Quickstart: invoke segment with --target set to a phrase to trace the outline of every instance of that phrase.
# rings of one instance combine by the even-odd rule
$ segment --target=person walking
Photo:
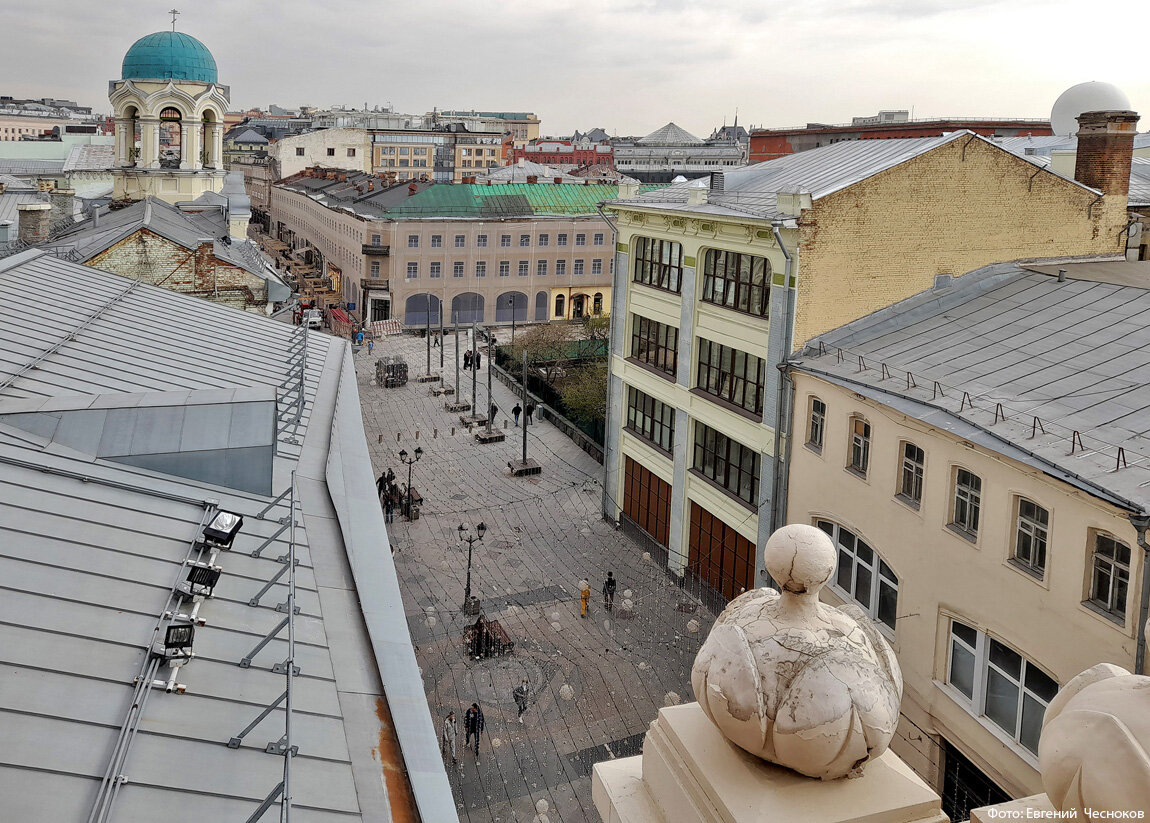
[[[536,410],[536,406],[533,402],[529,402],[525,409],[525,425],[532,425],[532,418]]]
[[[519,422],[520,414],[523,412],[521,407],[518,403],[513,407],[512,412],[513,416],[515,425],[518,426]]]
[[[523,723],[522,717],[528,706],[528,699],[530,692],[527,678],[523,678],[520,686],[513,690],[513,697],[517,706],[517,716],[518,722]]]
[[[613,602],[616,590],[617,584],[612,572],[609,571],[606,579],[603,585],[602,591],[604,599],[604,606],[606,610],[611,611],[613,607]]]
[[[390,523],[394,522],[394,502],[389,495],[385,500],[384,503],[385,523]]]
[[[373,346],[374,342],[373,338],[369,338],[367,343],[369,355],[371,355],[373,351]]]
[[[482,361],[482,355],[479,351],[475,351],[473,367],[476,371],[480,370]]]
[[[442,344],[440,336],[438,333],[434,333],[433,343],[433,347],[441,347]]]
[[[494,422],[498,409],[496,403],[490,403],[490,419]]]
[[[471,370],[472,355],[471,351],[469,350],[464,352],[463,363],[464,370]]]
[[[454,766],[457,762],[457,753],[456,749],[457,735],[457,721],[454,712],[450,711],[444,719],[441,738],[441,750],[444,756],[450,751],[451,761]]]
[[[586,618],[589,612],[590,586],[586,580],[581,581],[580,595],[581,611],[581,617]]]
[[[474,751],[476,759],[476,765],[479,765],[479,739],[485,725],[485,721],[483,713],[477,703],[472,703],[465,714],[464,723],[466,735],[465,742],[465,746],[470,746],[473,734],[474,736]]]

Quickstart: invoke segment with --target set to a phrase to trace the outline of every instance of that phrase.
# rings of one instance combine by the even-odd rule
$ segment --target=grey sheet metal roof
[[[1150,449],[1145,438],[1150,428],[1150,315],[1150,263],[1140,264],[1140,279],[1131,274],[1131,264],[1116,262],[1115,277],[1105,278],[1106,262],[1077,263],[1066,261],[1043,266],[1051,275],[1013,264],[998,264],[958,278],[949,288],[922,293],[808,342],[795,367],[877,397],[906,413],[1021,460],[1098,497],[1133,511],[1150,508]],[[1057,282],[1057,269],[1068,269],[1068,280]],[[1032,438],[1037,417],[1045,431]],[[933,395],[936,380],[945,396]],[[907,388],[907,372],[918,386]]]
[[[6,191],[0,194],[0,221],[10,221],[13,225],[11,236],[15,237],[15,231],[19,217],[18,206],[29,203],[49,203],[48,195],[34,190],[21,190],[19,191]]]
[[[673,122],[670,122],[655,131],[637,140],[636,143],[647,145],[695,145],[699,146],[703,145],[703,140],[691,134]]]
[[[36,159],[16,159],[0,158],[0,174],[7,174],[24,176],[29,175],[57,175],[63,173],[64,160]]]
[[[856,184],[874,175],[916,158],[952,141],[973,139],[996,145],[985,138],[965,130],[936,137],[881,140],[846,141],[785,156],[736,170],[724,171],[722,191],[710,191],[706,207],[687,206],[687,189],[671,187],[654,194],[645,194],[626,202],[637,206],[736,216],[750,216],[766,219],[777,217],[776,198],[779,193],[807,193],[816,200]],[[678,196],[677,203],[670,199],[674,194]]]
[[[3,186],[6,192],[21,191],[36,191],[38,186],[24,178],[17,177],[9,174],[0,174],[0,186]]]
[[[71,148],[61,171],[68,172],[93,171],[109,171],[115,164],[115,147],[106,145],[78,145]]]
[[[153,689],[121,772],[124,776],[111,821],[246,820],[282,777],[284,759],[264,751],[284,733],[284,707],[277,708],[234,749],[227,746],[284,688],[285,676],[270,669],[287,655],[282,633],[253,655],[253,647],[286,617],[275,606],[287,598],[282,578],[253,606],[248,603],[283,566],[288,508],[282,501],[101,458],[62,441],[0,420],[0,660],[0,725],[6,732],[0,752],[0,795],[12,820],[85,820],[92,805],[171,585],[186,573],[182,564],[210,499],[246,518],[234,547],[216,560],[224,571],[213,598],[203,602],[195,642],[196,659],[178,673],[186,695]],[[423,821],[456,821],[454,805],[421,687],[378,502],[360,499],[374,491],[349,353],[343,340],[309,333],[305,407],[298,429],[278,432],[273,491],[288,489],[294,471],[299,492],[296,645],[292,744],[300,748],[292,763],[293,820],[325,822],[392,819],[376,753],[380,729],[375,703],[387,700]],[[296,327],[66,262],[32,250],[0,261],[0,287],[11,300],[45,311],[51,324],[0,324],[0,412],[52,414],[66,410],[210,408],[285,395],[281,386],[293,364]],[[141,434],[158,446],[166,430],[152,426]],[[191,436],[208,439],[213,432],[196,427]],[[190,435],[186,425],[167,436]]]

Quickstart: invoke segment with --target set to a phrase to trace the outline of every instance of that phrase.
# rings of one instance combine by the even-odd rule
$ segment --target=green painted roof
[[[618,197],[618,186],[597,184],[587,185],[557,184],[509,184],[491,185],[468,184],[464,185],[434,185],[403,201],[403,205],[387,209],[387,217],[461,217],[497,219],[503,217],[578,215],[596,214],[598,203]]]
[[[217,83],[217,68],[213,56],[203,43],[190,35],[173,31],[161,31],[142,37],[133,44],[124,57],[122,65],[122,79],[163,79],[186,80],[210,83]]]

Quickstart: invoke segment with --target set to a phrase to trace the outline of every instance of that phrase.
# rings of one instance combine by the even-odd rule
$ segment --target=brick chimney
[[[1080,183],[1099,190],[1105,195],[1117,195],[1124,196],[1128,194],[1132,159],[1133,143],[1139,115],[1132,111],[1096,111],[1083,113],[1077,118],[1079,125],[1075,172],[1074,177]]]
[[[74,205],[75,191],[72,189],[58,189],[50,192],[51,221],[55,222],[63,220],[71,220],[74,215]]]
[[[418,189],[417,183],[413,182],[408,185],[408,196],[411,196],[417,193]]]
[[[526,178],[526,182],[529,184],[536,184],[538,181],[538,177],[534,175],[528,175]]]
[[[44,242],[48,239],[50,222],[51,206],[48,202],[42,203],[27,203],[18,205],[18,236],[20,240],[30,245],[36,245]]]

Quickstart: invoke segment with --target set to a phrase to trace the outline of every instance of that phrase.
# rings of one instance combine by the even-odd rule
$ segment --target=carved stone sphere
[[[829,779],[860,774],[863,764],[885,752],[897,726],[902,692],[902,675],[890,646],[858,606],[833,607],[819,602],[818,592],[835,571],[836,551],[828,535],[813,526],[791,525],[775,531],[763,549],[767,569],[783,590],[765,588],[749,591],[732,600],[714,624],[692,667],[692,687],[702,709],[728,740],[752,754],[810,777]]]
[[[1066,812],[1076,811],[1080,820],[1086,821],[1085,811],[1110,812],[1150,811],[1150,677],[1131,674],[1117,665],[1103,663],[1086,670],[1068,682],[1052,700],[1045,713],[1039,745],[1039,761],[1043,784],[1049,799],[1056,809]]]

